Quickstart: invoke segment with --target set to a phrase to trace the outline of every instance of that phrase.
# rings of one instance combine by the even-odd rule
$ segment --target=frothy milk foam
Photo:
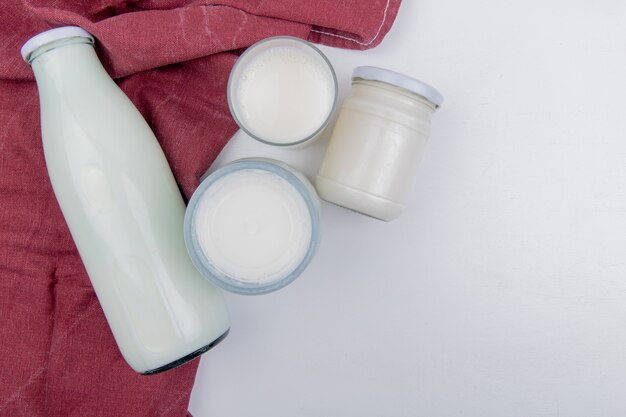
[[[323,125],[332,109],[334,100],[334,80],[328,65],[315,50],[306,50],[293,46],[277,46],[261,52],[250,60],[241,71],[240,77],[236,82],[234,94],[235,112],[243,125],[254,135],[269,142],[285,144],[300,141],[314,134]]]

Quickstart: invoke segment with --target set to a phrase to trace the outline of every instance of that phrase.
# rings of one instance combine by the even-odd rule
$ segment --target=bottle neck
[[[102,79],[109,79],[108,75],[102,66],[93,46],[89,39],[80,37],[73,37],[53,42],[36,49],[29,58],[31,67],[40,90],[40,94],[47,94],[53,90],[48,89],[44,93],[44,87],[56,85],[58,91],[64,91],[66,94],[73,91],[79,93],[90,85]]]
[[[32,52],[28,57],[28,62],[31,66],[35,60],[39,57],[49,52],[66,46],[78,44],[86,44],[93,45],[93,41],[91,39],[83,37],[69,37],[71,38],[60,39],[43,45]]]
[[[390,100],[402,102],[409,106],[418,106],[422,108],[427,108],[433,112],[437,109],[435,105],[420,95],[400,87],[380,81],[375,81],[358,78],[352,78],[353,94],[359,94],[362,92],[376,96],[381,101]]]
[[[431,118],[435,111],[435,105],[419,95],[383,82],[366,80],[355,78],[352,83],[351,93],[344,101],[342,108],[349,108],[354,111],[370,115],[379,120],[385,120],[408,128],[418,132],[427,137],[429,135]]]

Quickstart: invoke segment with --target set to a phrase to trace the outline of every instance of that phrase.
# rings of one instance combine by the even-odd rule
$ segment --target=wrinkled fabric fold
[[[67,25],[79,25],[97,37],[96,48],[104,66],[143,114],[157,136],[186,199],[193,193],[200,177],[237,129],[226,104],[226,85],[229,72],[242,49],[268,36],[289,35],[328,45],[353,49],[366,49],[378,45],[389,30],[399,9],[400,0],[241,1],[138,0],[60,1],[24,0],[0,8],[0,143],[0,341],[0,416],[91,416],[185,416],[198,362],[194,361],[167,373],[146,377],[134,373],[120,355],[57,204],[47,175],[41,142],[38,94],[31,69],[22,60],[18,50],[28,38],[47,29]],[[227,339],[217,349],[229,349]]]

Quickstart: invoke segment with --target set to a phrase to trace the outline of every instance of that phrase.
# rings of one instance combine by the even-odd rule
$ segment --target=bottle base
[[[192,360],[206,352],[222,341],[229,333],[230,329],[229,329],[221,335],[211,343],[205,346],[200,348],[193,352],[185,356],[170,363],[152,370],[147,371],[142,373],[142,375],[153,375],[164,372],[177,367]]]
[[[399,217],[404,209],[404,205],[398,203],[364,191],[345,185],[318,174],[315,184],[319,196],[324,200],[339,206],[343,207],[379,220],[390,221]]]

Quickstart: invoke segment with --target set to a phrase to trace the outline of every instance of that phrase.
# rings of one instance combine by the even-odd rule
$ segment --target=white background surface
[[[347,94],[352,67],[377,64],[428,81],[442,91],[447,101],[434,117],[433,132],[404,216],[387,224],[324,203],[324,237],[318,255],[308,270],[290,286],[274,294],[257,297],[227,295],[232,315],[232,332],[224,342],[203,357],[189,408],[195,417],[444,416],[508,417],[559,416],[626,416],[626,16],[626,3],[620,0],[557,0],[495,1],[405,0],[392,30],[378,49],[360,52],[322,48],[335,65],[343,95]],[[277,155],[309,174],[316,172],[323,150],[323,143],[316,147]],[[238,136],[223,154],[220,163],[243,156],[270,155],[271,150]]]

